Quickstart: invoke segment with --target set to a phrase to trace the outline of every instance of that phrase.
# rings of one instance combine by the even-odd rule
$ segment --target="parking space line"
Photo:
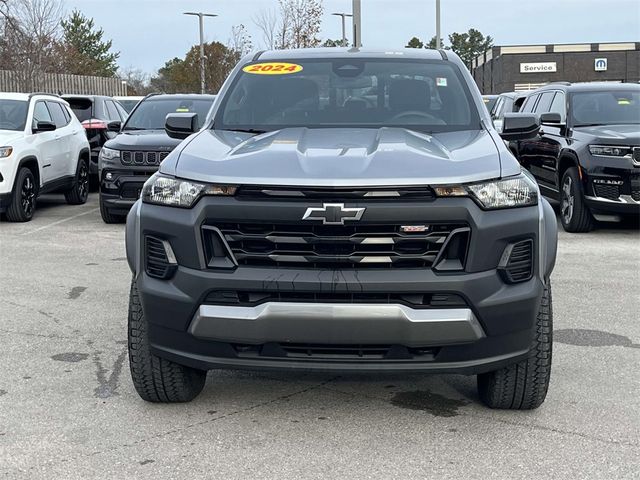
[[[93,213],[99,210],[99,208],[95,208],[63,219],[35,229],[27,232],[23,232],[23,233],[19,235],[29,235],[60,224],[79,217],[82,216]]]

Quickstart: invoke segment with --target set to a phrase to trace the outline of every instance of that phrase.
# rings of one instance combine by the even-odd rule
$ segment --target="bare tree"
[[[253,46],[251,37],[247,31],[246,27],[242,24],[232,26],[231,33],[231,37],[229,40],[227,47],[230,51],[236,52],[239,58],[248,53],[252,50]]]
[[[127,82],[127,90],[129,95],[144,95],[151,93],[152,89],[150,85],[150,75],[135,67],[130,66],[126,68],[119,70],[118,75],[121,79]]]
[[[321,0],[280,0],[280,4],[283,16],[287,18],[288,30],[287,35],[289,48],[302,48],[317,47],[322,43],[319,37],[323,11],[323,5]]]
[[[321,42],[319,36],[321,25],[323,10],[322,0],[279,0],[279,10],[263,10],[254,16],[253,21],[262,34],[262,39],[267,48],[274,49],[306,48],[319,46]]]
[[[0,68],[9,69],[15,71],[21,89],[25,91],[37,90],[40,83],[38,74],[52,71],[56,68],[57,62],[56,45],[59,39],[59,27],[63,12],[63,4],[58,0],[0,0],[0,17],[3,22],[0,43]]]
[[[262,41],[266,49],[275,49],[277,44],[278,34],[278,15],[275,9],[269,9],[260,11],[252,17],[252,20],[255,25],[260,31],[262,35]]]

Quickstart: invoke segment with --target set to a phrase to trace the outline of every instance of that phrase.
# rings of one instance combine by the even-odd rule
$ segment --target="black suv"
[[[115,138],[107,142],[101,150],[99,159],[100,181],[100,212],[105,223],[116,223],[123,222],[130,208],[139,196],[144,182],[157,170],[159,165],[181,141],[168,136],[164,131],[165,117],[171,113],[196,113],[195,127],[199,128],[205,121],[215,99],[215,95],[205,95],[189,94],[171,95],[151,94],[139,102],[123,125],[112,123],[108,128],[120,132]]]
[[[493,408],[532,409],[544,401],[550,377],[552,322],[550,277],[556,254],[557,218],[530,175],[523,171],[493,127],[477,87],[463,62],[452,52],[410,49],[399,52],[333,48],[273,51],[248,56],[231,72],[206,128],[197,131],[193,113],[168,115],[166,132],[186,139],[171,153],[144,186],[141,198],[128,215],[126,234],[127,259],[133,272],[129,314],[129,359],[135,389],[147,401],[174,402],[191,400],[203,389],[207,369],[226,368],[297,371],[404,372],[477,374],[480,397]],[[535,135],[538,126],[535,114],[507,114],[502,138]]]
[[[117,134],[109,130],[108,125],[112,122],[123,122],[128,118],[128,113],[120,103],[112,97],[93,95],[65,95],[61,97],[67,101],[76,116],[84,128],[91,148],[91,159],[89,165],[89,171],[92,178],[97,180],[98,172],[98,160],[100,151],[105,142],[115,137]]]
[[[561,221],[565,230],[571,232],[587,232],[593,227],[593,220],[619,220],[623,215],[637,216],[640,212],[640,84],[586,83],[553,83],[534,91],[526,99],[520,111],[539,114],[542,127],[535,138],[511,142],[511,148],[521,164],[535,176],[545,196],[561,201]]]

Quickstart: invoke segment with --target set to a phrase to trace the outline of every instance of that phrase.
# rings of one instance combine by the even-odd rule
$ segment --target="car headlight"
[[[628,146],[617,146],[595,145],[589,145],[589,150],[592,155],[601,156],[620,157],[631,156],[632,148]]]
[[[192,207],[202,196],[213,195],[231,196],[235,194],[237,186],[200,183],[166,176],[156,173],[144,184],[141,197],[144,202],[153,204],[187,208]]]
[[[538,189],[534,181],[528,175],[521,174],[513,177],[471,184],[433,187],[438,197],[466,196],[470,196],[480,204],[484,209],[496,209],[520,207],[534,205],[538,204]]]
[[[106,147],[102,147],[100,151],[99,157],[104,160],[110,160],[119,159],[120,157],[120,151],[118,150],[111,149]]]
[[[0,147],[0,158],[4,158],[8,157],[12,154],[13,150],[13,148],[9,146],[3,146],[5,147]]]

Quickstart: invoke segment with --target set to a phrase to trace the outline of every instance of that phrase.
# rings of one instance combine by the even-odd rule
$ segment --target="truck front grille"
[[[160,152],[150,151],[123,151],[121,154],[121,163],[126,165],[145,166],[157,166],[168,156],[170,152],[164,151]]]
[[[402,225],[312,225],[290,224],[233,223],[217,225],[239,265],[284,267],[293,266],[312,268],[429,268],[433,265],[447,239],[453,231],[467,226],[458,224],[439,224],[421,225],[418,230],[425,226],[424,231],[405,232]]]

